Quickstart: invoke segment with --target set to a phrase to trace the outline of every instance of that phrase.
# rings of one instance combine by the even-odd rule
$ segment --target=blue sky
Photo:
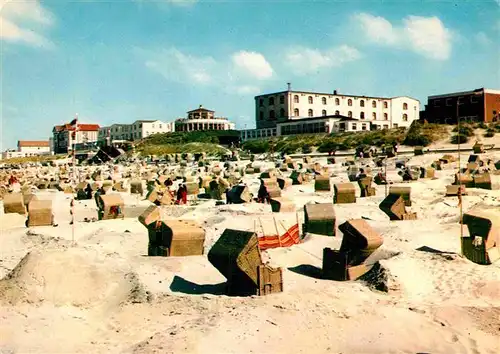
[[[13,148],[19,139],[49,139],[53,125],[69,121],[78,112],[81,121],[104,125],[132,122],[137,119],[159,119],[170,121],[201,104],[234,121],[239,129],[254,127],[254,98],[256,94],[284,90],[288,81],[297,90],[338,91],[344,93],[387,96],[406,95],[418,98],[424,104],[428,95],[484,87],[500,89],[500,0],[455,1],[241,1],[147,1],[143,0],[98,2],[32,1],[0,0],[1,88],[1,149]]]

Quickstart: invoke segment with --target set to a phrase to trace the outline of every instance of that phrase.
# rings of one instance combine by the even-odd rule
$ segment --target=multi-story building
[[[335,133],[350,132],[367,131],[372,130],[371,122],[349,117],[338,115],[331,116],[311,117],[289,120],[277,123],[275,128],[268,128],[244,130],[240,131],[240,135],[241,141],[245,141],[249,140],[275,136],[323,133]],[[388,124],[383,124],[382,129],[389,129]]]
[[[482,122],[486,123],[500,121],[500,90],[496,90],[481,88],[470,91],[460,92],[429,96],[428,101],[422,114],[422,118],[431,123],[436,123],[457,124],[459,117],[461,121],[478,122]]]
[[[302,91],[292,91],[289,86],[287,91],[273,93],[255,96],[256,129],[273,128],[278,124],[299,119],[332,116],[342,116],[357,119],[361,122],[365,122],[375,129],[403,127],[409,127],[412,122],[419,119],[420,105],[419,101],[413,98],[405,96],[391,97],[361,96],[342,94],[335,90],[331,93],[308,92]]]
[[[58,154],[61,153],[67,153],[72,150],[74,145],[83,145],[96,143],[98,140],[99,124],[77,124],[77,128],[75,133],[75,127],[68,124],[64,125],[58,125],[53,128],[54,153]]]
[[[51,153],[49,141],[18,141],[17,150],[12,150],[14,149],[7,150],[1,154],[2,158],[5,159],[34,156],[41,155],[47,155]]]
[[[154,134],[173,132],[174,130],[174,123],[167,123],[160,120],[138,120],[131,124],[114,124],[110,126],[100,128],[99,133],[99,140],[102,141],[108,139],[111,141],[130,140],[138,140]]]
[[[50,154],[51,151],[49,141],[24,141],[20,140],[17,145],[18,147],[17,151],[26,154],[26,156],[39,155],[46,154]]]
[[[175,131],[193,131],[216,130],[235,130],[235,124],[231,122],[225,117],[216,117],[214,111],[206,109],[201,105],[197,109],[187,112],[187,118],[179,118],[175,120]]]

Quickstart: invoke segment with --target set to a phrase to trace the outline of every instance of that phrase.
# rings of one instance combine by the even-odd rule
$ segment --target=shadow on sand
[[[305,264],[303,264],[298,266],[292,267],[290,267],[287,269],[295,273],[307,276],[312,278],[319,279],[323,279],[322,274],[322,269],[311,265]]]
[[[418,251],[430,253],[434,254],[445,255],[455,255],[456,253],[454,252],[442,251],[426,246],[422,246],[416,249]]]
[[[216,295],[225,295],[226,291],[227,283],[212,284],[202,285],[191,282],[179,276],[175,276],[170,286],[170,290],[173,292],[178,292],[186,294],[195,295],[209,294]]]

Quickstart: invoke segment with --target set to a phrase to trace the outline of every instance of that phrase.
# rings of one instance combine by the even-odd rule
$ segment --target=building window
[[[322,116],[326,116],[327,115],[327,111],[326,110],[322,110]]]
[[[403,103],[403,110],[408,110],[408,105],[405,101],[405,103]],[[448,101],[447,104],[448,106]]]
[[[387,101],[385,101],[384,100],[383,105],[386,110],[388,108],[388,104]]]
[[[352,111],[348,111],[348,117],[351,118],[352,118]]]
[[[300,96],[296,95],[294,97],[294,103],[299,103],[299,97]]]
[[[284,118],[285,116],[285,111],[282,107],[280,110],[280,117]]]
[[[313,104],[313,97],[311,96],[308,97],[308,102],[309,104]]]
[[[299,110],[300,109],[296,108],[294,110],[294,116],[298,117],[299,115]],[[297,95],[296,97],[298,97]]]
[[[259,99],[259,106],[262,107],[264,103],[264,100],[263,99]]]
[[[336,114],[337,116],[341,114],[340,113],[337,109],[335,112],[335,116]]]
[[[340,102],[339,98],[335,98],[335,105],[340,105]]]
[[[364,100],[360,100],[360,107],[364,107],[365,105],[365,104]]]
[[[372,115],[372,119],[375,120],[376,120],[377,117],[376,112],[373,112]]]
[[[353,104],[352,100],[353,99],[348,99],[348,106],[352,106],[352,102]]]
[[[377,104],[375,100],[373,100],[372,103],[372,107],[375,108],[377,107]]]
[[[367,129],[366,124],[362,124],[362,130],[365,131]]]
[[[325,105],[327,104],[327,100],[326,97],[323,97],[322,100],[322,104]]]
[[[352,130],[355,130],[353,131],[357,130],[357,127],[356,123],[353,123],[352,126]]]
[[[160,124],[159,127],[159,129],[162,129],[162,124]]]
[[[388,125],[386,123],[384,126],[383,124],[383,129],[388,129]]]
[[[274,97],[270,97],[269,100],[269,105],[274,105]]]
[[[275,112],[274,110],[270,110],[269,113],[269,118],[271,119],[275,119]]]
[[[365,112],[360,112],[360,117],[361,119],[365,119]]]
[[[264,113],[262,112],[261,111],[259,116],[260,120],[264,120]]]
[[[404,116],[402,117],[403,121],[408,121],[408,116],[406,113],[402,115]]]
[[[284,100],[285,98],[282,94],[279,99],[280,100],[280,104],[284,104]]]
[[[314,110],[310,109],[308,111],[308,117],[313,117],[313,111]]]
[[[383,118],[384,116],[384,120],[388,120],[388,114],[386,113],[384,113]]]
[[[440,100],[434,100],[433,105],[436,107],[440,107]]]
[[[471,95],[473,96],[469,96],[471,97],[470,100],[471,103],[478,103],[478,99],[477,98],[475,95]],[[460,100],[460,97],[459,98]]]

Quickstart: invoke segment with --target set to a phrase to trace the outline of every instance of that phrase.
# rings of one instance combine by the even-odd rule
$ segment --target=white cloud
[[[360,25],[366,34],[373,42],[385,44],[394,44],[399,41],[398,34],[389,21],[382,17],[373,16],[373,15],[365,13],[360,13],[353,16],[355,20],[359,21]]]
[[[451,33],[436,16],[428,18],[417,16],[409,16],[403,20],[405,25],[404,32],[412,45],[415,52],[432,59],[441,60],[446,60],[449,58],[451,51]]]
[[[247,85],[243,85],[243,86],[236,87],[236,91],[238,94],[243,96],[254,95],[258,94],[260,92],[260,88],[256,86]]]
[[[175,48],[171,48],[157,52],[146,52],[145,55],[149,57],[145,64],[150,69],[159,73],[165,78],[170,81],[189,84],[191,83],[204,84],[210,84],[213,80],[211,73],[217,68],[217,62],[211,56],[203,57],[196,57],[191,55],[187,55]]]
[[[478,32],[474,37],[477,42],[482,45],[487,45],[491,44],[491,40],[490,39],[486,34],[487,33],[482,32]]]
[[[305,75],[311,73],[313,73],[325,68],[338,67],[346,63],[360,58],[361,56],[360,52],[355,48],[345,45],[344,45],[321,52],[320,50],[297,46],[289,49],[285,55],[286,65],[297,75]]]
[[[269,63],[262,54],[256,52],[240,51],[233,54],[232,57],[232,61],[234,65],[237,72],[252,76],[260,80],[270,78],[273,74],[273,69]]]
[[[446,28],[440,19],[435,17],[408,16],[403,19],[401,26],[395,26],[383,17],[377,17],[370,14],[360,13],[353,16],[353,20],[357,21],[365,36],[371,41],[378,44],[397,47],[403,49],[408,49],[425,57],[436,60],[446,60],[450,57],[452,46],[452,32]]]
[[[42,28],[46,28],[54,24],[54,15],[42,7],[39,1],[21,2],[5,0],[0,0],[0,39],[12,42],[23,42],[34,46],[50,48],[53,44],[39,32]]]
[[[209,56],[197,56],[186,53],[176,48],[149,50],[135,48],[135,53],[144,60],[144,65],[151,70],[159,74],[169,81],[187,85],[196,84],[218,89],[231,94],[244,95],[253,95],[258,93],[260,89],[256,83],[273,75],[272,68],[263,55],[259,53],[242,50],[220,59]]]

